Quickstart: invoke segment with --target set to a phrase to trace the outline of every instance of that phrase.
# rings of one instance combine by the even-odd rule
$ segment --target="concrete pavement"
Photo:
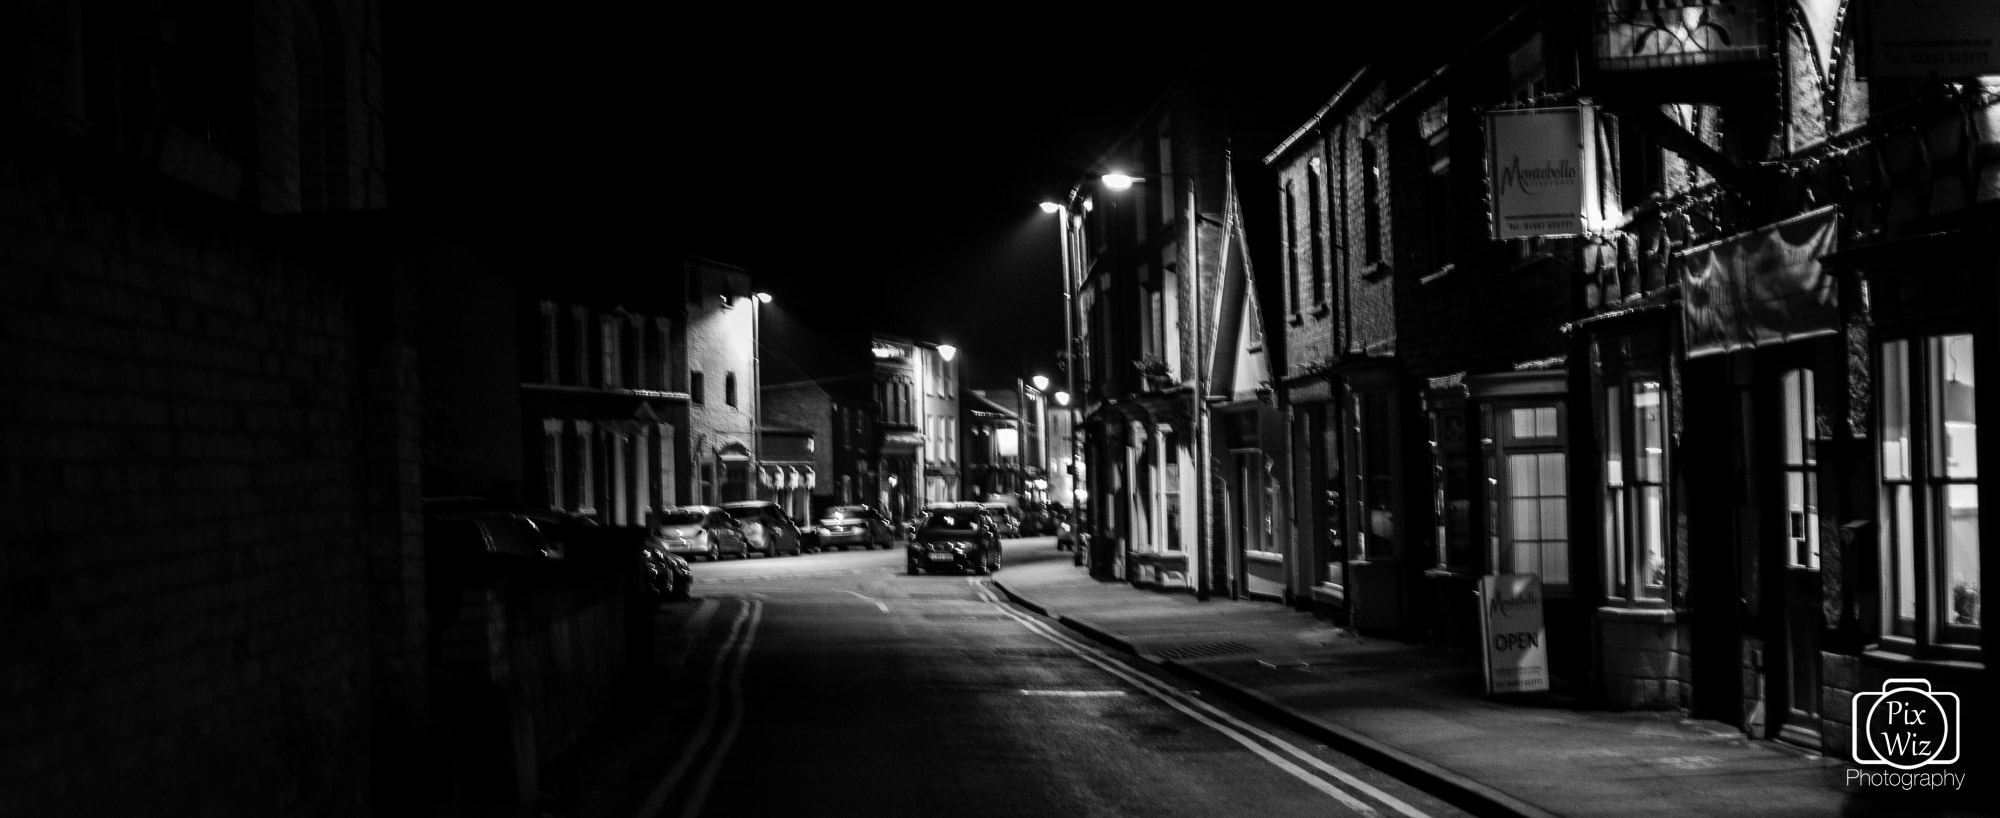
[[[1253,707],[1476,814],[1520,816],[1569,815],[1794,815],[1911,814],[1911,805],[1850,794],[1842,779],[1848,764],[1770,742],[1749,740],[1731,726],[1670,713],[1601,711],[1552,700],[1495,701],[1485,697],[1477,660],[1454,651],[1360,636],[1276,603],[1196,598],[1186,593],[1160,592],[1092,579],[1065,560],[1015,564],[992,579],[1012,599],[1093,637]]]

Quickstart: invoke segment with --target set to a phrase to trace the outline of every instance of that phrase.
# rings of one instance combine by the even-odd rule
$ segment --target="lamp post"
[[[1067,389],[1061,393],[1063,405],[1067,406],[1069,397],[1078,395],[1076,384],[1075,294],[1081,280],[1072,257],[1072,231],[1081,227],[1070,207],[1077,201],[1077,189],[1072,189],[1067,203],[1043,202],[1040,206],[1043,212],[1059,216],[1058,230],[1061,271],[1063,278],[1064,338],[1065,344],[1061,358]],[[1077,437],[1078,424],[1072,418],[1068,430],[1070,462],[1065,465],[1072,494],[1070,498],[1072,525],[1078,535],[1078,544],[1073,546],[1078,567],[1087,564],[1081,544],[1082,526],[1086,517],[1084,510],[1086,494],[1077,491],[1079,475],[1075,466],[1080,448]]]
[[[1194,371],[1191,416],[1196,472],[1191,480],[1195,502],[1197,527],[1193,537],[1197,558],[1190,560],[1190,569],[1197,599],[1207,600],[1211,581],[1208,551],[1210,547],[1209,509],[1207,505],[1209,467],[1207,358],[1205,347],[1207,323],[1202,300],[1203,283],[1201,273],[1200,216],[1197,206],[1197,179],[1191,173],[1167,172],[1158,175],[1165,177],[1180,177],[1183,182],[1190,265],[1190,312],[1196,322],[1193,334]],[[1148,178],[1113,171],[1102,175],[1101,182],[1111,191],[1124,191]]]
[[[761,312],[763,305],[771,303],[773,298],[768,292],[754,292],[752,303],[751,340],[752,362],[749,389],[750,393],[751,423],[752,469],[760,472],[764,465],[761,455],[761,394],[762,390],[761,371]],[[759,492],[755,490],[757,479],[753,473],[751,499],[758,499]]]

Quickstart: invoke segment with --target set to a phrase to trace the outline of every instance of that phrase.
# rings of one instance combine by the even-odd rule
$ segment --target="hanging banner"
[[[1488,694],[1548,691],[1550,685],[1543,613],[1541,580],[1538,574],[1483,575],[1480,581],[1480,623],[1484,644],[1486,690]]]
[[[1595,207],[1597,183],[1594,157],[1595,111],[1587,107],[1495,111],[1488,114],[1489,180],[1493,219],[1493,236],[1499,240],[1583,234],[1600,220]]]
[[[1682,281],[1682,302],[1688,358],[1799,340],[1839,331],[1838,282],[1823,272],[1818,258],[1833,250],[1837,236],[1835,207],[1828,206],[1746,234],[1689,249],[1678,254]]]
[[[1966,77],[2000,74],[2000,4],[1989,0],[1876,0],[1871,7],[1869,34],[1871,45],[1868,75],[1878,78]]]

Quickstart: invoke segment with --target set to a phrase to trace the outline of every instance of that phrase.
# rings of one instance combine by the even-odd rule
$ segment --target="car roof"
[[[726,509],[741,508],[764,507],[771,507],[777,505],[773,502],[769,501],[735,501],[722,504],[720,507]]]
[[[696,505],[689,505],[685,506],[668,507],[658,510],[662,513],[681,512],[688,512],[688,511],[705,513],[722,510],[716,506]]]

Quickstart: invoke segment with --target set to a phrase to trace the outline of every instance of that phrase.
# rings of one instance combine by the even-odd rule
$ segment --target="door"
[[[1809,367],[1787,367],[1773,383],[1777,392],[1761,402],[1760,410],[1776,421],[1767,451],[1773,451],[1768,513],[1764,528],[1766,564],[1776,567],[1776,586],[1767,597],[1772,625],[1766,656],[1771,713],[1777,722],[1774,737],[1814,749],[1820,748],[1820,635],[1822,631],[1820,557],[1822,544],[1818,506],[1818,435],[1814,373]]]

